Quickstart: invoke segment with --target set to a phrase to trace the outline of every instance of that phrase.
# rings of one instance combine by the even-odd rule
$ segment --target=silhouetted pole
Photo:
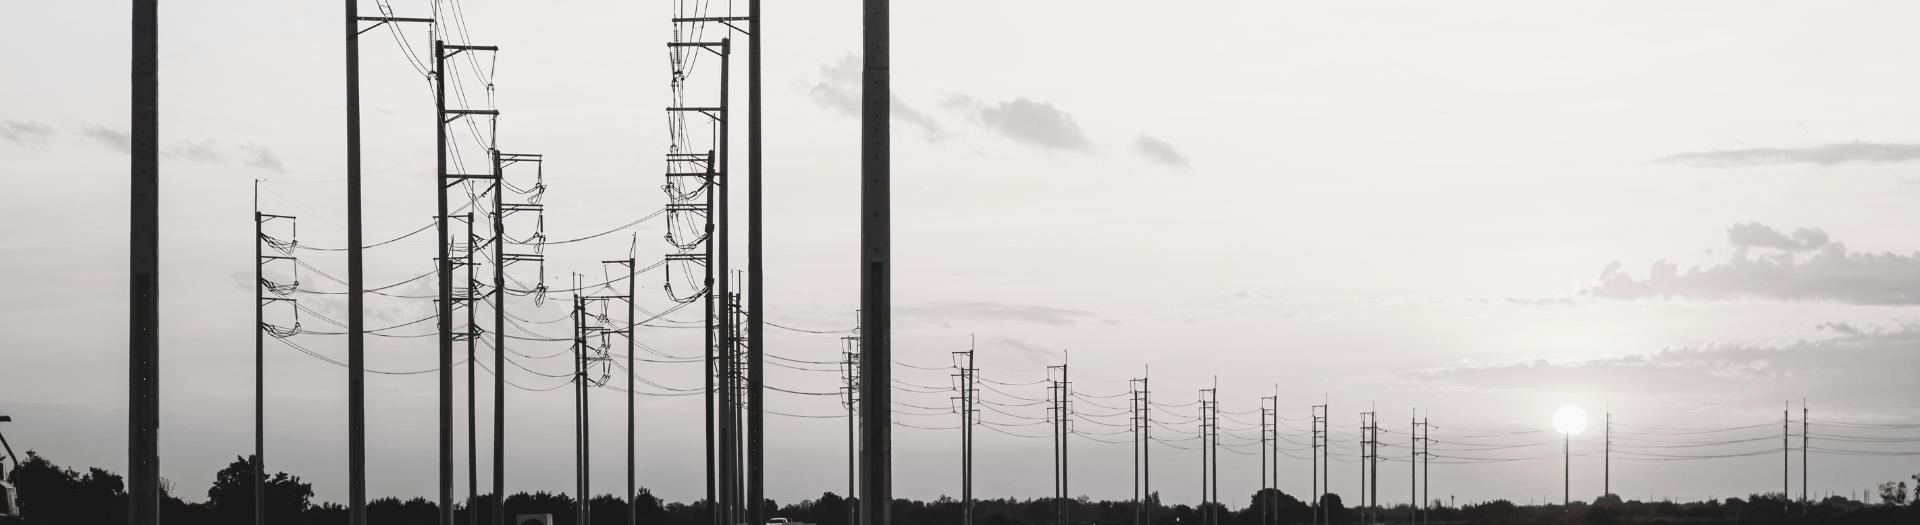
[[[133,0],[131,18],[131,79],[129,287],[129,365],[128,518],[130,525],[156,525],[159,521],[160,482],[157,431],[160,424],[158,406],[159,383],[158,306],[158,163],[157,0]]]
[[[1152,441],[1151,434],[1151,416],[1150,412],[1151,404],[1149,379],[1150,375],[1150,367],[1143,367],[1143,376],[1141,380],[1143,405],[1142,413],[1143,423],[1142,467],[1142,497],[1146,500],[1143,506],[1145,523],[1151,525],[1152,521],[1152,505],[1150,446]]]
[[[349,525],[366,525],[366,510],[364,350],[364,281],[362,243],[361,182],[361,157],[358,32],[357,0],[345,0],[346,21],[346,128],[347,270],[348,292],[347,296],[348,400]]]
[[[505,331],[505,314],[507,303],[504,269],[506,264],[504,224],[504,171],[499,150],[492,151],[494,176],[492,244],[494,251],[493,262],[494,355],[493,366],[494,385],[491,458],[492,478],[491,525],[506,525],[504,501],[504,485],[505,355],[507,351]]]
[[[1782,494],[1783,514],[1790,512],[1790,432],[1790,401],[1783,403],[1782,453]]]
[[[862,462],[861,525],[891,525],[891,419],[890,152],[890,13],[888,0],[864,0],[861,141],[861,316],[861,386]]]
[[[467,249],[462,261],[466,271],[467,290],[462,300],[466,306],[467,324],[465,337],[467,345],[467,407],[468,425],[467,434],[468,484],[469,491],[466,503],[469,513],[468,525],[477,525],[478,515],[474,508],[478,494],[477,410],[477,350],[478,338],[476,312],[479,295],[478,283],[475,279],[475,269],[479,244],[474,234],[475,215],[471,211],[466,214],[467,238]],[[500,186],[495,186],[495,193],[500,193]]]
[[[453,460],[452,355],[452,279],[448,217],[449,204],[445,185],[448,179],[446,148],[445,54],[443,41],[435,40],[433,73],[435,78],[437,173],[435,189],[437,206],[437,302],[439,337],[438,404],[439,412],[438,484],[439,524],[452,525]]]
[[[254,455],[252,463],[252,470],[254,501],[254,525],[265,525],[264,496],[265,492],[264,455],[264,341],[265,334],[264,305],[265,294],[264,283],[264,254],[261,247],[264,239],[263,224],[265,220],[258,207],[258,193],[259,181],[255,180],[254,191],[256,233],[254,243],[256,248],[255,305],[256,322],[254,327],[256,347],[255,352]]]
[[[1808,419],[1810,411],[1807,407],[1805,398],[1803,398],[1803,428],[1802,435],[1803,441],[1802,445],[1803,471],[1803,490],[1802,494],[1803,516],[1809,512],[1809,507],[1808,464],[1808,442],[1809,436],[1808,432],[1809,424]]]
[[[636,318],[637,308],[636,282],[637,278],[637,262],[630,251],[630,258],[623,263],[629,270],[629,288],[627,300],[629,307],[627,334],[628,338],[627,363],[627,486],[625,499],[628,505],[628,525],[637,525],[636,446],[636,410],[635,377],[637,373],[634,354],[637,346]],[[637,245],[637,233],[635,239]]]
[[[1563,515],[1570,520],[1570,440],[1571,432],[1563,432]]]
[[[749,0],[748,115],[748,206],[747,345],[747,478],[748,521],[753,525],[761,525],[767,522],[762,503],[765,495],[764,480],[764,361],[765,343],[762,337],[764,320],[762,222],[762,179],[761,42],[762,38],[760,0]]]

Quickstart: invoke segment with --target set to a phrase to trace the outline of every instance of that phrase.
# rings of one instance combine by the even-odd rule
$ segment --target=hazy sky
[[[904,364],[936,369],[977,335],[982,377],[1029,384],[1071,352],[1075,388],[1096,403],[1123,406],[1127,381],[1151,365],[1155,401],[1177,406],[1217,379],[1224,411],[1243,414],[1277,394],[1281,418],[1307,417],[1309,404],[1330,403],[1340,446],[1350,447],[1359,412],[1378,406],[1384,426],[1403,432],[1415,409],[1439,428],[1435,437],[1549,428],[1554,408],[1577,404],[1618,424],[1717,429],[1779,421],[1781,403],[1809,399],[1817,420],[1886,424],[1920,420],[1920,70],[1899,50],[1916,49],[1918,6],[1900,2],[1642,2],[1573,7],[1525,2],[901,2],[893,8],[896,351]],[[303,245],[343,246],[343,56],[341,6],[329,2],[166,2],[161,13],[163,475],[200,500],[214,471],[251,449],[253,180],[262,211],[297,216]],[[0,210],[0,259],[14,284],[0,292],[0,411],[14,449],[124,472],[127,10],[123,3],[53,2],[16,5],[0,25],[0,174],[16,186]],[[669,5],[663,2],[462,2],[468,43],[502,47],[494,63],[501,148],[546,155],[548,234],[556,240],[598,233],[653,213],[662,203]],[[857,307],[857,2],[768,2],[765,13],[767,316],[774,324],[814,331],[846,330]],[[427,35],[378,29],[363,40],[368,239],[384,241],[424,225],[433,213],[433,101],[406,54],[424,52]],[[313,481],[320,499],[345,498],[344,370],[269,341],[268,465]],[[372,376],[368,382],[374,495],[428,496],[434,490],[434,375]],[[509,390],[509,490],[572,490],[568,391]],[[1614,461],[1613,490],[1629,497],[1723,497],[1779,489],[1779,454],[1697,461]],[[770,417],[769,495],[782,503],[844,490],[844,419]],[[672,501],[700,493],[699,403],[687,397],[643,397],[641,483]],[[1560,463],[1552,460],[1434,466],[1433,495],[1528,501],[1558,493]],[[976,495],[1050,496],[1047,442],[979,430]],[[958,495],[957,432],[896,428],[897,495]],[[545,275],[557,288],[577,271],[596,281],[636,236],[642,263],[663,254],[659,221],[587,242],[551,246]],[[1920,471],[1917,458],[1814,455],[1812,489],[1844,493]],[[1129,447],[1074,440],[1073,493],[1112,499],[1128,497]],[[596,391],[595,477],[610,492],[623,476],[618,445],[624,395]],[[382,286],[430,271],[433,246],[423,236],[369,251],[368,281]],[[1192,440],[1155,446],[1155,483],[1170,503],[1198,500]],[[392,372],[432,368],[432,338],[370,338],[371,367]],[[838,360],[839,336],[768,329],[772,354],[804,361]],[[1250,456],[1225,454],[1221,495],[1236,507],[1259,485]],[[771,367],[771,385],[807,393],[838,386],[838,373]],[[640,341],[667,356],[699,352],[697,330],[651,327]],[[370,299],[371,326],[402,323],[430,313],[430,302]],[[827,417],[841,411],[834,397],[769,393],[775,411]],[[667,387],[688,388],[699,381],[697,364],[645,363],[642,376]],[[516,299],[513,312],[534,322],[566,316],[566,298]],[[1334,488],[1350,499],[1358,482],[1351,448],[1336,448]],[[1405,462],[1382,464],[1381,498],[1406,501]],[[1600,460],[1575,461],[1574,495],[1600,493]],[[938,413],[950,394],[901,392],[909,413]],[[1306,460],[1281,461],[1283,491],[1307,491]],[[949,371],[895,367],[913,385],[947,385]],[[344,276],[339,252],[302,251],[310,265]],[[300,336],[301,345],[340,360],[340,337]],[[659,312],[661,275],[641,279],[643,307]],[[339,296],[303,296],[307,307],[339,319]],[[509,379],[534,390],[561,381],[510,368]],[[518,358],[529,370],[563,374],[565,360]],[[565,350],[565,343],[515,342],[537,358]],[[902,416],[900,422],[950,428],[957,416]],[[1190,430],[1191,407],[1163,409],[1172,428]],[[986,416],[1003,424],[1038,415],[1036,406]],[[427,16],[429,4],[394,0],[398,16]],[[1041,386],[998,386],[1007,396],[1044,397]],[[1480,453],[1481,456],[1536,457],[1556,447]],[[325,291],[344,287],[306,272],[302,284]],[[567,323],[528,325],[543,335],[566,335]],[[1256,415],[1228,415],[1225,427],[1246,428]],[[1591,430],[1575,452],[1597,452]],[[1764,450],[1777,440],[1721,448]]]

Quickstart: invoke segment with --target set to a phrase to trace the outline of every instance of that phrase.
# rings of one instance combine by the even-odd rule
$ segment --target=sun
[[[1582,432],[1587,426],[1587,414],[1579,407],[1572,405],[1568,405],[1559,409],[1553,417],[1554,427],[1556,431],[1570,435],[1576,435]]]

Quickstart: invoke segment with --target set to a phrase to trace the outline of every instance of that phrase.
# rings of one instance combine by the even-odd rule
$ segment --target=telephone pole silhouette
[[[856,325],[853,335],[842,337],[843,346],[842,379],[843,403],[847,412],[848,427],[847,442],[847,480],[848,486],[847,525],[856,525],[860,523],[858,519],[858,507],[852,503],[857,491],[858,436],[856,430],[858,426],[859,396],[862,391],[859,374],[860,353],[859,349],[860,341],[858,320],[860,316],[856,315]]]
[[[1370,472],[1370,467],[1375,467],[1374,456],[1377,450],[1373,448],[1374,440],[1373,428],[1374,412],[1361,412],[1360,440],[1361,468],[1360,484],[1360,503],[1359,508],[1366,523],[1375,523],[1377,519],[1372,513],[1372,509],[1369,505],[1370,496],[1377,505],[1377,494],[1370,494],[1369,487],[1369,481],[1376,481],[1371,487],[1377,487],[1377,482],[1374,478],[1377,472]]]
[[[1203,422],[1202,432],[1203,466],[1203,503],[1205,507],[1204,520],[1209,525],[1218,525],[1219,519],[1218,479],[1219,405],[1217,399],[1217,376],[1214,376],[1214,387],[1200,390],[1203,400],[1200,405]]]
[[[359,82],[359,35],[380,25],[390,23],[433,23],[434,19],[392,17],[390,12],[377,17],[358,17],[358,0],[345,0],[346,160],[347,258],[348,422],[348,468],[349,474],[348,525],[366,525],[365,386],[364,244],[362,202],[362,173]],[[361,23],[368,21],[375,23],[362,30]],[[495,525],[504,524],[497,511]],[[446,240],[442,231],[441,243]]]
[[[965,360],[956,375],[960,388],[960,396],[956,398],[960,402],[962,450],[961,468],[962,476],[962,518],[961,525],[973,525],[973,500],[972,496],[973,476],[972,472],[973,460],[973,437],[974,423],[978,409],[974,407],[977,394],[977,377],[978,371],[974,363],[975,349],[972,335],[968,351],[952,353],[957,357]]]
[[[863,427],[860,525],[891,525],[891,406],[891,320],[890,135],[890,0],[863,0],[863,17],[861,101],[861,265],[862,387],[861,423]]]
[[[1149,506],[1151,501],[1149,447],[1151,440],[1150,430],[1151,426],[1149,393],[1147,377],[1129,380],[1131,421],[1132,426],[1134,455],[1134,525],[1151,524],[1151,519]]]
[[[1328,475],[1331,468],[1330,460],[1330,446],[1328,430],[1327,404],[1310,406],[1310,411],[1312,422],[1310,441],[1313,454],[1310,480],[1313,493],[1313,500],[1310,504],[1313,515],[1312,523],[1321,524],[1330,523],[1329,511],[1325,507],[1325,493],[1322,489],[1331,490],[1324,476]],[[1322,462],[1327,462],[1323,470]]]
[[[1277,398],[1277,384],[1276,396],[1261,397],[1260,416],[1261,482],[1260,501],[1262,508],[1262,525],[1273,523],[1277,524],[1277,511],[1273,488],[1277,487],[1278,467]]]
[[[732,329],[722,322],[719,302],[728,299],[724,282],[717,282],[716,274],[725,270],[725,178],[728,174],[729,125],[728,94],[731,42],[727,37],[716,41],[686,41],[687,36],[702,34],[700,29],[709,22],[730,23],[739,17],[706,17],[704,12],[688,12],[687,4],[675,4],[672,40],[667,43],[672,70],[671,104],[666,108],[671,138],[665,173],[667,239],[677,252],[668,254],[666,260],[698,267],[702,276],[696,292],[684,297],[674,294],[671,266],[666,272],[665,287],[672,300],[683,303],[699,300],[703,303],[704,392],[706,465],[705,493],[710,525],[732,525],[735,506],[731,496],[735,478],[723,446],[733,419],[722,415],[723,407],[731,406],[726,377],[731,374],[721,361]],[[699,57],[709,54],[721,60],[714,95],[689,99],[687,89]],[[696,150],[704,145],[713,149]]]
[[[505,375],[508,344],[506,334],[506,313],[509,298],[505,269],[514,263],[529,262],[539,265],[539,281],[529,293],[541,298],[545,295],[544,257],[541,247],[544,242],[544,193],[543,156],[538,154],[518,154],[502,153],[496,148],[490,152],[492,157],[492,236],[490,241],[494,260],[492,280],[493,332],[493,368],[492,477],[491,525],[506,525],[505,506]],[[533,229],[528,238],[535,247],[532,253],[511,253],[506,248],[512,240],[506,233],[509,218],[517,214],[533,215]],[[534,183],[525,191],[515,191],[524,195],[523,202],[506,202],[505,193],[518,185],[509,184],[508,170],[517,165],[528,165],[534,168]]]
[[[1070,512],[1068,436],[1071,432],[1070,418],[1071,412],[1069,396],[1071,391],[1067,363],[1063,358],[1063,365],[1048,366],[1050,384],[1049,391],[1052,403],[1050,410],[1054,429],[1055,506],[1056,522],[1060,525],[1068,525],[1070,517]],[[1053,378],[1053,370],[1058,370],[1058,379]]]
[[[296,322],[292,327],[281,329],[269,324],[265,318],[265,306],[285,301],[290,304],[298,300],[291,296],[297,287],[297,261],[291,253],[297,248],[297,222],[293,217],[261,213],[258,208],[258,182],[256,180],[254,221],[256,226],[255,235],[255,331],[254,454],[252,460],[254,511],[254,524],[265,525],[265,491],[266,479],[264,463],[264,340],[269,333],[277,337],[290,336],[299,332],[297,308],[293,310]],[[292,269],[296,276],[291,283],[275,283],[267,279],[265,271],[269,264],[278,261],[296,261]],[[277,219],[287,220],[291,234],[288,241],[281,241],[268,235],[265,230],[268,223]],[[265,249],[270,246],[278,255],[266,255]]]

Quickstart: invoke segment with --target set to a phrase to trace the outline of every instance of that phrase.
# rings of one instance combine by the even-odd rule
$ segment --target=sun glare
[[[1577,435],[1585,429],[1587,424],[1587,414],[1579,407],[1572,405],[1568,405],[1559,409],[1553,417],[1553,423],[1556,431],[1571,435]]]

